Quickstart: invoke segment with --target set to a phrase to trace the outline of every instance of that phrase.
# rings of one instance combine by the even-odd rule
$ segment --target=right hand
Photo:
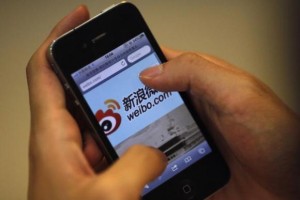
[[[300,199],[300,133],[299,118],[264,84],[248,73],[214,57],[198,53],[192,53],[180,52],[168,49],[163,50],[169,61],[161,65],[147,69],[140,74],[141,81],[148,86],[161,91],[184,91],[188,92],[195,105],[198,113],[202,117],[216,141],[230,168],[232,176],[228,185],[210,198],[215,199]]]

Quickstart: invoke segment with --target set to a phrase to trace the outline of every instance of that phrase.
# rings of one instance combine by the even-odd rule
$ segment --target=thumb
[[[145,185],[153,180],[162,173],[166,166],[167,160],[163,153],[158,150],[154,148],[141,145],[135,145],[130,147],[124,155],[102,175],[99,179],[106,187],[109,185],[115,188],[121,189],[114,195],[118,195],[116,197],[111,199],[138,199]]]
[[[248,74],[219,59],[204,54],[196,53],[187,53],[177,52],[173,50],[169,50],[164,48],[164,52],[169,60],[169,61],[160,65],[148,68],[140,73],[140,80],[146,85],[154,89],[161,91],[187,91],[196,98],[201,97],[201,101],[211,102],[209,104],[219,105],[223,103],[222,99],[227,99],[228,95],[240,93],[244,86],[247,84]],[[238,81],[241,84],[237,84]]]
[[[211,76],[213,73],[215,78],[216,67],[210,62],[200,55],[195,53],[182,53],[177,55],[173,52],[168,51],[166,55],[168,57],[169,61],[160,65],[148,68],[140,73],[140,78],[143,83],[152,88],[162,91],[183,91],[194,90],[195,87],[200,85],[204,86],[211,81]]]

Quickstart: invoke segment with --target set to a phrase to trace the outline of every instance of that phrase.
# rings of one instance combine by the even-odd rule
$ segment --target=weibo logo
[[[98,122],[102,129],[106,135],[109,135],[116,131],[119,127],[121,123],[121,117],[119,113],[115,113],[114,111],[118,109],[118,110],[120,109],[120,105],[119,104],[116,100],[110,99],[109,99],[104,102],[108,109],[104,112],[101,109],[97,111],[95,115]]]

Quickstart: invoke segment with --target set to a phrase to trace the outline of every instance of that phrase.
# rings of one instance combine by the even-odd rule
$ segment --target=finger
[[[85,6],[80,6],[68,15],[55,26],[48,38],[31,58],[27,67],[27,76],[29,92],[31,115],[31,135],[36,134],[43,135],[43,140],[55,140],[61,139],[66,136],[65,134],[61,134],[62,130],[59,130],[61,126],[73,128],[77,126],[70,126],[75,124],[74,120],[68,114],[65,107],[65,99],[63,90],[56,76],[50,68],[46,58],[46,52],[52,40],[59,35],[82,22],[86,20],[88,16],[88,12]],[[67,138],[76,138],[77,144],[80,140],[80,137],[75,134],[76,130],[72,129],[74,133],[73,135],[67,135]],[[56,126],[52,124],[56,122]],[[59,141],[53,142],[58,143]]]
[[[50,33],[47,39],[48,40],[51,42],[55,39],[63,34],[79,25],[85,21],[89,19],[89,13],[87,8],[85,5],[81,5],[79,6],[69,14],[62,19],[53,29]]]
[[[29,62],[27,68],[27,77],[28,81],[31,104],[33,107],[42,105],[46,106],[59,105],[64,102],[63,93],[59,83],[56,77],[52,71],[46,58],[46,54],[50,44],[52,41],[62,34],[75,27],[81,23],[87,20],[89,16],[86,6],[80,6],[72,12],[61,20],[54,28],[46,40],[32,57]]]
[[[176,50],[163,46],[161,46],[161,50],[162,50],[164,54],[168,61],[169,60],[174,59],[176,57],[177,57],[183,53],[183,51],[180,51]]]
[[[80,6],[77,8],[59,22],[51,32],[47,39],[32,57],[29,62],[27,68],[27,76],[29,91],[31,113],[33,119],[36,123],[34,124],[40,124],[38,123],[41,119],[45,119],[48,116],[57,111],[57,108],[61,109],[65,109],[65,104],[64,93],[60,84],[56,76],[50,68],[49,64],[46,58],[47,50],[52,40],[53,40],[60,35],[83,22],[88,19],[88,12],[86,6]]]
[[[51,32],[47,39],[35,53],[30,60],[27,67],[27,77],[29,89],[30,103],[32,109],[38,108],[38,109],[46,107],[49,111],[54,106],[64,106],[64,98],[62,89],[60,84],[55,75],[52,71],[46,58],[47,51],[51,42],[55,39],[62,34],[75,27],[81,23],[87,20],[89,16],[86,6],[80,6],[72,12],[59,22]]]
[[[104,181],[106,185],[111,185],[117,188],[123,189],[124,190],[115,195],[121,195],[125,199],[137,199],[145,185],[154,179],[161,174],[167,164],[167,160],[164,154],[158,150],[153,148],[140,145],[135,145],[130,148],[115,164],[104,173],[100,180]],[[122,199],[117,197],[114,199]],[[107,177],[107,181],[105,177]]]
[[[236,71],[240,71],[240,70],[236,68],[236,67],[229,63],[221,59],[211,55],[207,54],[201,52],[201,53],[194,52],[194,54],[198,55],[198,56],[203,58],[204,59],[213,63],[221,67],[223,67],[229,70]],[[163,52],[167,59],[167,60],[171,60],[187,52],[172,49],[164,46],[161,46],[161,48]]]
[[[195,77],[203,77],[202,72],[206,76],[208,71],[211,69],[211,64],[201,57],[196,54],[185,53],[167,62],[157,66],[149,68],[145,70],[140,73],[140,79],[147,85],[155,89],[164,90],[173,90],[184,91],[189,90],[193,82]],[[167,53],[172,56],[168,50]],[[198,72],[201,68],[201,73]],[[201,78],[198,79],[202,80]]]
[[[242,83],[242,79],[246,77],[244,71],[228,70],[227,67],[223,67],[220,63],[218,65],[200,54],[192,53],[184,53],[161,65],[149,68],[140,73],[140,80],[146,85],[152,88],[162,91],[187,91],[195,97],[201,98],[201,100],[216,104],[222,106],[222,98],[231,98],[227,95],[237,92],[240,92],[247,82]],[[240,84],[235,84],[240,80]]]
[[[95,171],[99,171],[107,167],[107,163],[102,153],[95,142],[91,135],[88,132],[84,134],[84,144],[83,151],[88,161],[91,166]]]
[[[67,31],[85,21],[88,19],[88,13],[87,8],[83,6],[80,6],[72,12],[56,25],[47,39],[41,46],[33,56],[29,62],[27,68],[27,75],[29,91],[31,115],[30,152],[29,150],[31,164],[31,168],[40,169],[47,168],[59,171],[71,169],[76,169],[77,172],[81,171],[84,173],[92,173],[83,155],[77,152],[81,152],[81,140],[80,131],[75,121],[66,109],[64,93],[62,88],[56,76],[51,69],[46,58],[47,50],[52,40]],[[40,167],[35,168],[36,164]],[[64,166],[63,168],[56,166]]]

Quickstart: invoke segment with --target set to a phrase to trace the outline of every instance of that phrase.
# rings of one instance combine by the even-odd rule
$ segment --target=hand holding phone
[[[87,159],[92,155],[86,156],[90,151],[85,148],[81,151],[82,145],[78,127],[66,109],[64,96],[60,85],[44,56],[51,41],[60,35],[88,19],[88,14],[85,7],[80,7],[56,26],[48,38],[41,46],[31,59],[28,65],[27,70],[31,110],[30,169],[29,193],[28,198],[32,200],[37,199],[53,199],[57,198],[70,199],[93,199],[110,198],[114,195],[119,195],[119,199],[137,199],[143,183],[133,186],[129,186],[125,178],[129,176],[124,169],[128,166],[136,167],[132,176],[137,175],[138,180],[146,175],[155,178],[153,172],[159,173],[159,167],[164,167],[160,159],[148,160],[159,157],[149,155],[147,161],[135,160],[140,165],[132,165],[134,159],[140,154],[154,153],[152,149],[137,149],[129,154],[133,157],[120,157],[124,161],[120,168],[109,175],[106,170],[99,175],[94,174],[92,169],[87,163]],[[297,176],[299,166],[291,163],[297,163],[297,155],[299,145],[295,145],[299,139],[296,134],[299,129],[299,119],[276,98],[272,92],[263,89],[269,98],[262,96],[257,97],[254,92],[251,94],[264,104],[249,104],[249,102],[239,101],[239,105],[248,108],[248,115],[255,114],[256,118],[248,122],[249,132],[244,134],[254,136],[247,142],[235,142],[241,139],[240,135],[230,133],[235,130],[226,122],[228,118],[223,118],[223,126],[216,132],[227,133],[229,137],[226,141],[229,146],[222,142],[220,135],[216,134],[217,141],[230,164],[234,177],[226,187],[214,195],[214,199],[247,199],[273,199],[277,198],[298,199],[299,195]],[[157,83],[163,83],[164,90],[186,90],[193,91],[194,102],[198,103],[198,112],[205,114],[211,123],[211,128],[217,130],[218,121],[211,109],[205,109],[207,103],[201,103],[201,99],[205,99],[209,102],[214,102],[220,113],[227,114],[229,106],[224,106],[224,101],[213,101],[221,98],[211,93],[202,93],[201,87],[203,83],[198,85],[194,80],[192,85],[190,77],[199,77],[198,81],[213,80],[210,85],[212,90],[218,87],[224,89],[215,91],[222,91],[227,88],[226,92],[236,97],[240,95],[230,89],[230,83],[234,82],[234,86],[244,86],[235,80],[245,80],[258,90],[251,90],[243,87],[243,91],[261,91],[260,83],[253,78],[247,79],[248,75],[244,73],[233,73],[231,66],[215,58],[209,57],[199,63],[207,63],[198,67],[203,67],[200,73],[197,67],[188,65],[192,58],[198,58],[194,55],[180,56],[183,52],[178,52],[170,50],[164,50],[165,54],[170,61],[161,75],[143,81],[149,86],[159,89]],[[285,135],[282,137],[267,137],[271,134],[264,134],[265,129],[255,129],[255,122],[262,122],[261,117],[269,114],[273,116],[271,120],[264,118],[263,124],[276,127],[272,135]],[[259,145],[248,150],[252,141],[263,141],[268,145],[264,147],[266,155],[262,155]],[[277,160],[274,166],[269,158],[275,158],[279,156],[286,158]],[[260,162],[245,160],[250,155],[256,160],[260,158]],[[92,140],[87,139],[87,147],[94,146]],[[229,120],[233,123],[241,122],[240,118]],[[115,174],[124,171],[124,177]],[[280,143],[282,148],[272,148]],[[184,66],[189,66],[188,70],[182,70]],[[113,184],[107,184],[110,180],[115,180]],[[199,54],[203,58],[207,58],[207,55]],[[189,187],[184,187],[185,191],[189,191]],[[274,110],[278,111],[274,117]],[[239,144],[243,148],[236,148]],[[103,184],[98,186],[102,179]],[[139,175],[138,170],[144,175]],[[258,135],[252,133],[263,133]],[[144,164],[152,170],[147,169]],[[262,168],[261,164],[267,166]],[[243,170],[247,169],[247,174]],[[210,94],[214,95],[209,98]]]
[[[90,135],[84,134],[84,144],[81,138],[81,134],[78,125],[67,109],[65,102],[66,101],[62,87],[45,56],[48,48],[52,41],[59,36],[89,19],[88,9],[84,6],[80,6],[58,23],[44,42],[31,58],[26,68],[30,102],[31,120],[29,158],[30,159],[28,197],[29,200],[45,200],[62,199],[66,200],[83,199],[90,200],[95,199],[139,199],[140,192],[146,183],[150,181],[160,174],[164,168],[166,164],[165,158],[160,151],[142,146],[136,146],[132,149],[109,169],[101,172],[101,175],[95,173],[92,167],[99,167],[103,169],[107,167],[103,155],[98,149]],[[135,160],[139,165],[132,164],[128,167],[132,160]],[[146,169],[151,166],[151,170]],[[134,188],[129,191],[128,188]]]
[[[205,121],[214,137],[230,167],[231,175],[231,180],[225,187],[214,194],[212,199],[300,199],[300,193],[299,164],[294,164],[300,160],[298,155],[299,149],[300,118],[279,99],[268,86],[249,73],[213,56],[195,52],[186,52],[163,48],[164,53],[169,61],[160,66],[149,68],[140,74],[141,80],[149,87],[164,91],[182,90],[189,92],[192,97],[195,107]]]

